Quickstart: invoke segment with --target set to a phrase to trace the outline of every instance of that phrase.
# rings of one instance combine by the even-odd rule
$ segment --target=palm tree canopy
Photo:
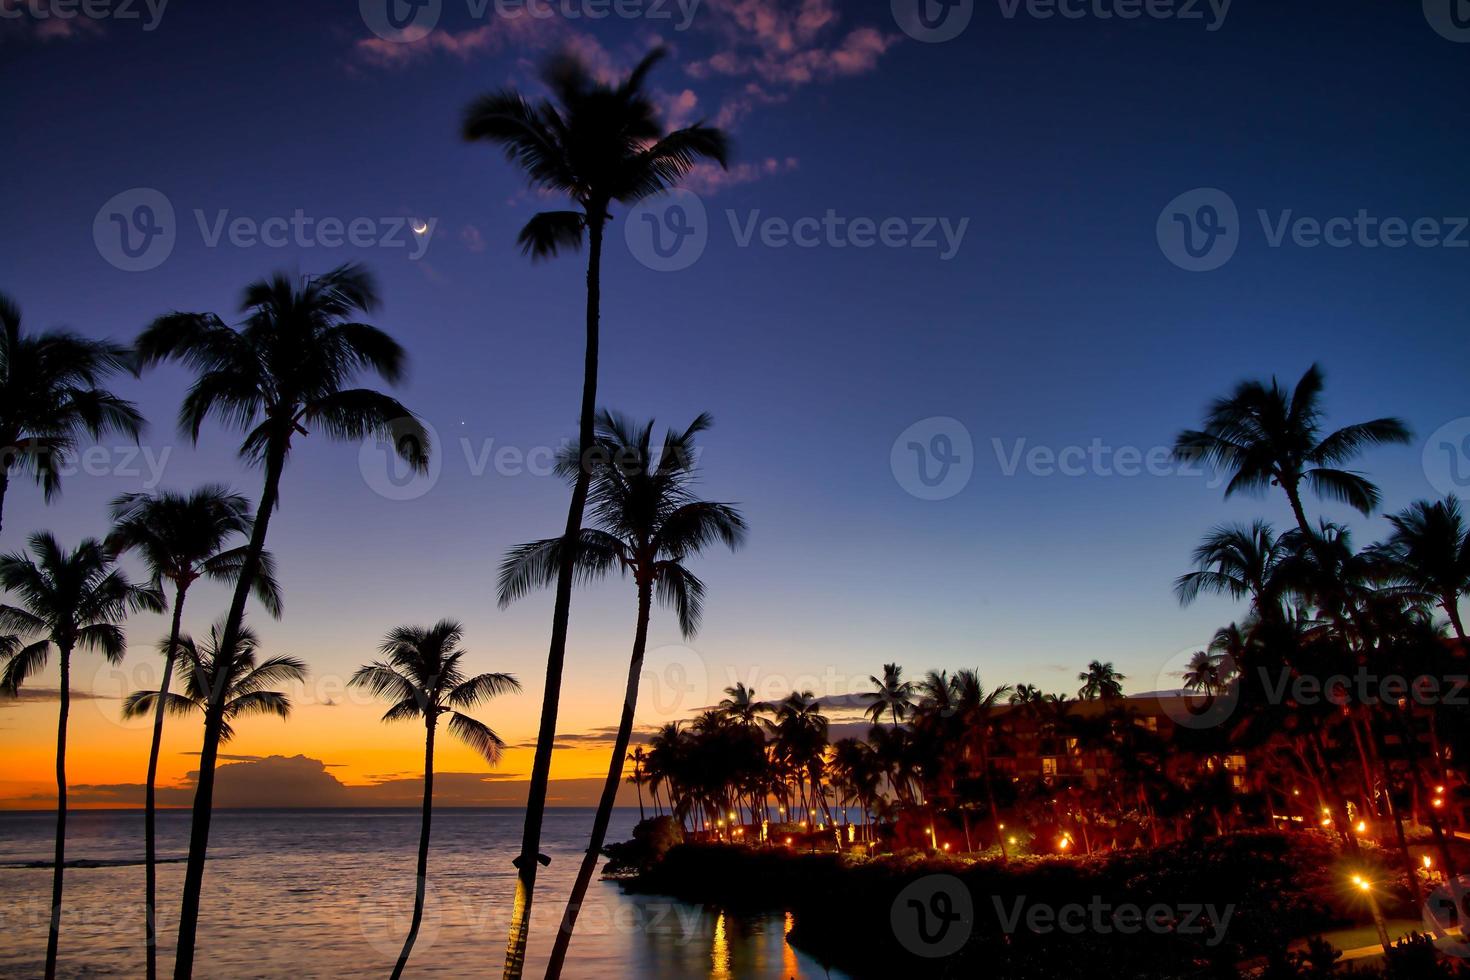
[[[1258,519],[1248,527],[1240,524],[1220,525],[1210,531],[1192,554],[1195,570],[1179,577],[1175,583],[1175,593],[1182,605],[1188,605],[1204,593],[1229,595],[1233,599],[1249,598],[1259,606],[1271,601],[1279,583],[1274,576],[1285,551],[1271,525]]]
[[[284,719],[289,716],[291,701],[287,695],[273,689],[279,685],[305,681],[308,674],[307,666],[299,659],[288,656],[273,657],[257,662],[258,638],[250,628],[241,627],[236,656],[231,659],[221,693],[224,703],[221,742],[233,738],[232,719],[252,715],[270,715]],[[170,714],[181,715],[205,712],[218,680],[222,623],[211,626],[208,640],[200,646],[188,635],[180,635],[176,671],[183,690],[165,695],[164,707]],[[158,691],[144,690],[132,693],[124,701],[123,718],[147,716],[155,711],[160,695]],[[168,642],[167,638],[159,643],[160,652],[167,655]]]
[[[883,665],[883,677],[870,676],[869,680],[875,687],[874,691],[862,692],[861,696],[873,702],[866,711],[867,716],[876,723],[886,713],[901,721],[906,717],[912,708],[916,692],[914,682],[902,680],[902,666],[891,663]]]
[[[466,141],[484,140],[502,147],[508,160],[522,168],[533,187],[567,196],[581,208],[577,211],[552,211],[536,214],[522,230],[517,240],[533,259],[554,256],[561,248],[579,248],[588,222],[603,223],[611,201],[627,205],[675,186],[701,159],[727,165],[729,140],[721,130],[699,123],[664,134],[656,107],[644,87],[649,72],[666,55],[662,47],[648,53],[624,80],[614,85],[597,80],[584,62],[568,52],[553,58],[543,70],[543,80],[553,98],[531,100],[509,88],[482,96],[466,107],[461,132]]]
[[[123,494],[112,501],[111,513],[114,524],[106,545],[119,555],[134,550],[148,567],[154,588],[166,580],[185,590],[201,577],[230,584],[237,579],[244,562],[245,546],[226,548],[232,538],[248,536],[253,523],[249,500],[221,485],[211,483],[184,494],[171,491]],[[272,555],[267,552],[261,555],[260,568],[251,586],[257,598],[272,616],[279,618],[283,608]]]
[[[710,416],[702,414],[684,430],[670,429],[659,447],[653,445],[653,421],[638,426],[622,415],[604,410],[597,415],[594,444],[586,453],[570,446],[559,458],[558,471],[570,481],[583,465],[590,471],[588,505],[595,528],[582,529],[575,562],[579,577],[585,582],[614,570],[632,574],[640,585],[651,585],[659,602],[674,609],[685,638],[697,633],[702,614],[705,584],[687,568],[685,561],[716,542],[734,550],[744,542],[747,525],[733,504],[700,500],[695,492],[697,448],[694,437],[711,426]],[[499,600],[502,608],[537,587],[548,587],[556,582],[564,538],[535,541],[512,549],[500,565]]]
[[[463,669],[464,652],[460,647],[463,637],[463,626],[447,618],[429,627],[399,626],[387,634],[380,648],[383,659],[360,667],[349,680],[349,686],[360,688],[379,698],[393,702],[381,720],[386,722],[420,718],[431,728],[437,725],[440,716],[448,715],[448,731],[492,764],[498,761],[504,742],[493,730],[458,709],[472,709],[494,697],[522,690],[517,678],[507,673],[483,673],[469,677]]]
[[[360,440],[374,435],[390,439],[397,454],[414,469],[427,469],[429,447],[426,429],[400,402],[377,391],[350,386],[363,371],[375,372],[391,384],[402,380],[407,357],[400,346],[382,330],[354,318],[378,307],[376,283],[363,267],[348,263],[298,286],[283,272],[247,286],[242,303],[243,321],[238,327],[229,326],[213,313],[169,313],[149,324],[136,343],[142,366],[173,359],[195,369],[197,376],[180,408],[179,429],[196,442],[205,418],[246,433],[240,456],[259,464],[274,450],[283,460],[295,435],[306,435],[315,426],[338,440]]]
[[[1079,698],[1090,700],[1102,699],[1111,700],[1122,696],[1122,687],[1121,682],[1127,679],[1125,675],[1117,672],[1111,662],[1106,663],[1094,660],[1090,662],[1086,671],[1078,674],[1078,680],[1085,682],[1078,694]]]
[[[1470,531],[1463,516],[1458,498],[1451,496],[1436,502],[1418,501],[1402,511],[1388,517],[1394,533],[1378,549],[1389,565],[1393,577],[1433,600],[1451,604],[1470,591]]]
[[[60,463],[84,433],[95,438],[113,431],[136,439],[144,424],[137,407],[101,386],[108,375],[134,369],[128,348],[58,330],[28,336],[22,329],[20,309],[11,298],[0,292],[0,450],[5,452],[4,469],[22,466],[32,471],[49,501],[60,489]]]
[[[13,696],[24,681],[45,666],[52,643],[67,654],[74,649],[99,651],[112,663],[120,662],[127,649],[121,622],[129,613],[142,610],[160,612],[165,604],[159,591],[134,585],[115,567],[113,555],[97,539],[84,539],[75,550],[68,553],[50,533],[40,531],[29,538],[30,554],[0,555],[0,587],[14,595],[19,605],[0,604],[0,651],[7,659],[0,690]]]
[[[1224,494],[1228,497],[1238,492],[1261,493],[1270,485],[1280,485],[1293,495],[1304,479],[1318,496],[1346,503],[1365,514],[1371,513],[1379,502],[1379,488],[1357,473],[1339,468],[1373,446],[1409,442],[1412,434],[1402,420],[1390,417],[1354,424],[1323,435],[1321,398],[1324,375],[1315,363],[1304,373],[1294,389],[1284,387],[1273,377],[1268,385],[1254,379],[1240,383],[1229,396],[1215,400],[1208,409],[1203,430],[1185,430],[1176,437],[1174,454],[1183,461],[1203,461],[1232,474]]]

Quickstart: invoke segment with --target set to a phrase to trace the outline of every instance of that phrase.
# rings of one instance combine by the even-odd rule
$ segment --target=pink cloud
[[[86,35],[94,35],[102,32],[102,23],[89,17],[78,6],[64,7],[58,11],[53,0],[0,0],[0,38],[33,38],[40,41],[68,40]]]
[[[683,186],[696,193],[704,195],[713,194],[727,188],[753,182],[768,177],[792,171],[798,168],[799,162],[797,158],[789,156],[781,159],[768,157],[758,162],[743,162],[735,164],[728,169],[723,169],[714,164],[700,163],[686,177]]]
[[[754,76],[766,83],[791,87],[874,71],[879,57],[901,37],[896,34],[885,34],[872,27],[857,27],[838,39],[834,33],[840,18],[831,0],[802,0],[793,8],[779,0],[706,0],[707,8],[718,17],[716,31],[722,36],[726,46],[706,59],[691,63],[686,70],[694,78]]]
[[[482,234],[478,228],[471,224],[466,224],[460,233],[461,241],[469,251],[477,253],[485,252],[486,243]]]

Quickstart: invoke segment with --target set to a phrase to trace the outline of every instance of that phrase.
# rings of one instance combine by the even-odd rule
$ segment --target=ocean
[[[218,811],[213,821],[195,975],[203,978],[302,977],[380,977],[389,974],[408,927],[413,901],[419,810],[308,810]],[[750,978],[754,980],[829,977],[840,980],[784,941],[791,922],[782,914],[739,917],[657,896],[625,895],[615,883],[593,880],[563,976],[597,978]],[[510,861],[519,845],[523,811],[510,808],[444,809],[435,811],[425,919],[405,976],[486,976],[500,972],[514,880]],[[60,948],[60,974],[67,977],[142,976],[144,969],[143,924],[142,812],[90,810],[70,813],[67,859],[96,865],[67,869]],[[50,881],[50,861],[54,813],[0,812],[0,923],[7,941],[0,945],[0,976],[40,976],[44,960]],[[542,846],[553,862],[540,873],[526,977],[539,977],[593,819],[591,807],[548,810]],[[187,842],[189,813],[170,810],[159,814],[159,866],[160,974],[169,975]],[[614,811],[609,840],[627,840],[637,819],[636,807]]]

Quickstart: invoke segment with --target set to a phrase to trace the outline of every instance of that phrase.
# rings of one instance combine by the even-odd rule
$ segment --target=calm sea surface
[[[419,814],[416,810],[218,811],[213,822],[196,972],[201,978],[387,976],[411,918]],[[582,913],[564,976],[605,978],[839,978],[785,943],[785,916],[737,917],[655,896],[625,896],[615,884],[595,880]],[[522,816],[518,809],[445,809],[434,815],[425,921],[408,967],[407,976],[499,975],[514,881],[509,861],[518,847]],[[143,972],[142,897],[142,855],[142,814],[136,811],[78,811],[69,816],[68,861],[97,861],[102,867],[67,868],[60,958],[62,976],[141,976]],[[49,860],[54,814],[0,812],[0,976],[39,976],[44,959],[50,870],[22,865]],[[527,977],[539,977],[592,821],[591,808],[548,810],[543,847],[553,863],[540,872]],[[169,969],[184,864],[175,861],[160,865],[161,973]],[[183,858],[187,847],[188,813],[168,810],[160,814],[160,858]],[[638,811],[621,809],[614,814],[610,839],[628,838]]]

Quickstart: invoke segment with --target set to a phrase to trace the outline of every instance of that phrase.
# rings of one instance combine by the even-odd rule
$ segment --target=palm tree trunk
[[[520,980],[529,933],[552,751],[555,737],[574,574],[574,548],[564,547],[559,568],[541,716],[528,793],[521,851],[514,863],[518,873],[503,974],[504,980]],[[579,451],[585,452],[592,446],[597,383],[600,295],[600,264],[606,205],[592,201],[588,211],[589,257],[586,278],[586,331],[582,401],[579,422]],[[568,545],[575,543],[580,533],[591,474],[586,464],[578,467],[564,533]]]
[[[1466,653],[1465,647],[1467,637],[1458,608],[1458,598],[1453,596],[1447,596],[1441,603],[1447,614],[1450,623],[1460,644],[1456,651],[1456,656],[1464,657]],[[3,504],[3,483],[0,483],[0,504]]]
[[[399,980],[411,953],[421,925],[425,901],[427,878],[427,865],[431,826],[433,791],[433,763],[436,720],[431,713],[427,726],[425,758],[424,792],[422,810],[421,832],[417,858],[415,903],[410,928],[392,974],[392,980]]]
[[[51,906],[45,969],[45,980],[54,980],[56,975],[60,924],[62,908],[67,802],[65,763],[67,728],[69,712],[70,648],[61,648],[60,653],[59,713],[55,767],[58,798],[57,807]]]
[[[621,778],[623,761],[631,735],[639,690],[639,684],[646,645],[652,598],[652,582],[639,582],[638,595],[638,618],[626,685],[625,700],[610,763],[589,842],[568,900],[545,974],[546,980],[557,980],[561,973],[579,912],[599,860]]]
[[[635,789],[637,793],[638,805],[639,805],[640,823],[646,819],[644,809],[642,793],[641,775],[639,779],[635,784]]]
[[[200,754],[198,779],[191,817],[190,843],[182,897],[174,976],[176,980],[191,980],[195,955],[199,908],[212,814],[212,800],[224,705],[223,688],[230,674],[247,599],[259,569],[270,520],[279,496],[279,486],[285,463],[285,446],[273,444],[268,451],[265,480],[250,539],[222,634],[214,686],[206,712],[204,738]]]
[[[3,530],[3,510],[5,497],[8,491],[8,468],[5,467],[5,460],[0,459],[0,530]]]
[[[187,588],[182,584],[177,586],[166,658],[154,719],[145,790],[145,940],[147,980],[155,980],[157,972],[156,867],[156,781],[165,713],[165,706],[175,662],[181,629],[181,619]]]

